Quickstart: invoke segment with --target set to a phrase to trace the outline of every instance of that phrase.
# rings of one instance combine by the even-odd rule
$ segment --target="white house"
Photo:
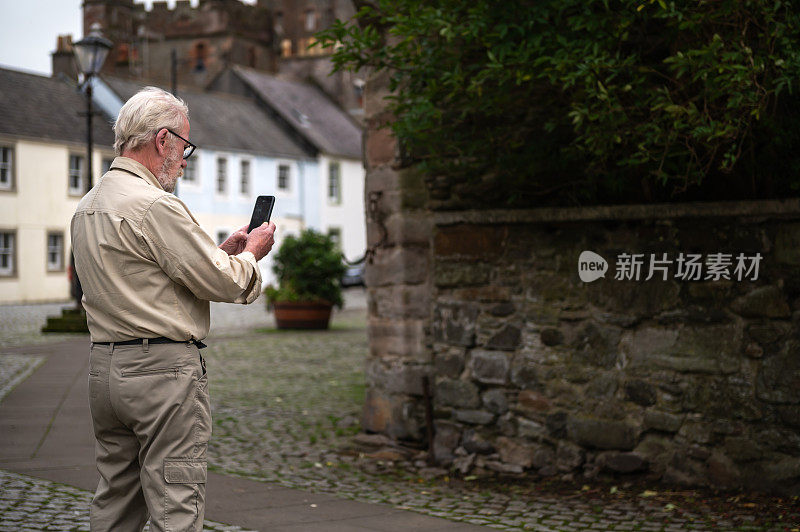
[[[209,84],[209,89],[227,92],[252,98],[276,122],[306,147],[316,160],[319,172],[319,188],[314,191],[318,213],[313,217],[309,212],[309,225],[336,237],[347,259],[353,261],[363,257],[366,249],[366,228],[364,194],[365,172],[362,161],[362,129],[346,111],[341,108],[315,85],[284,79],[274,75],[236,65],[224,71]]]
[[[178,96],[188,104],[190,121],[190,141],[198,146],[188,163],[184,176],[178,182],[176,193],[187,205],[203,228],[220,243],[232,232],[249,223],[257,195],[275,195],[276,203],[272,218],[278,227],[275,250],[287,234],[298,234],[305,226],[320,229],[317,218],[318,163],[306,150],[280,127],[251,100],[230,94],[180,90]],[[98,96],[96,102],[110,114],[116,114],[126,100],[143,87],[140,83],[104,76],[96,82],[94,93]],[[259,263],[265,284],[274,280],[270,255]]]
[[[70,241],[69,227],[71,218],[79,200],[87,192],[86,135],[86,119],[78,114],[86,109],[85,97],[76,87],[58,79],[0,68],[0,166],[0,303],[67,301],[71,295],[68,277]],[[109,117],[101,114],[94,118],[93,182],[101,175],[102,164],[113,156],[113,135],[109,126]]]

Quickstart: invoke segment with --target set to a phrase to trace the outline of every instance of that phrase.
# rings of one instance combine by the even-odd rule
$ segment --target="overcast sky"
[[[82,0],[0,0],[0,66],[20,70],[24,70],[47,75],[51,74],[51,54],[55,49],[58,34],[72,34],[74,42],[82,38]],[[149,8],[153,0],[137,0]],[[173,7],[176,0],[168,0],[168,6]],[[192,5],[197,5],[198,0],[192,0]],[[255,3],[255,0],[244,0],[248,3]]]

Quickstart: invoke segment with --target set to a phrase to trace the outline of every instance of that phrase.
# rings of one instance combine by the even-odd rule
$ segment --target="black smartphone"
[[[255,228],[268,221],[269,223],[275,202],[275,197],[262,195],[257,197],[250,223],[247,232],[249,233]]]

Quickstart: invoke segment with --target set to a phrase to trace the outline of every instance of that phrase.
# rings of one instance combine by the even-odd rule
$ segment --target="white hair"
[[[121,108],[114,125],[115,138],[114,147],[116,155],[120,155],[126,150],[135,150],[148,142],[157,131],[163,128],[168,128],[178,132],[183,128],[183,122],[184,118],[188,120],[188,108],[184,102],[170,93],[155,87],[146,87],[130,98]]]

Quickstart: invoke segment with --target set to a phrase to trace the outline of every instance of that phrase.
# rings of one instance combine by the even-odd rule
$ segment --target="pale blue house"
[[[198,147],[189,162],[185,175],[178,183],[176,195],[184,201],[206,231],[220,243],[234,230],[248,223],[256,196],[264,194],[277,196],[273,219],[278,226],[275,249],[286,235],[299,233],[301,229],[308,227],[322,231],[319,201],[321,189],[319,162],[299,138],[279,125],[252,100],[229,94],[179,90],[178,96],[188,104],[190,116],[190,140]],[[95,102],[110,116],[116,116],[123,103],[143,86],[137,83],[105,76],[95,82]],[[274,279],[269,255],[260,264],[266,283]]]

